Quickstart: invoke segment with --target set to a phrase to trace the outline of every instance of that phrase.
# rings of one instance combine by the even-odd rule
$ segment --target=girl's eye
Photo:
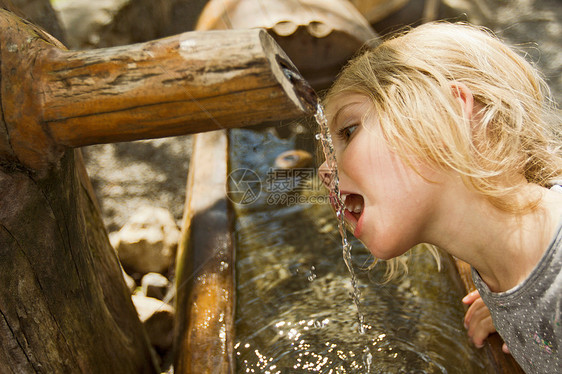
[[[349,142],[351,137],[358,127],[358,125],[352,125],[339,129],[337,133],[338,137],[346,142]]]

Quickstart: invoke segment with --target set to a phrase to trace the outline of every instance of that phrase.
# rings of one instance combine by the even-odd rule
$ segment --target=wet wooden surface
[[[234,339],[235,286],[234,282],[235,254],[233,238],[233,212],[229,201],[226,196],[228,153],[228,143],[226,131],[218,131],[196,135],[187,186],[185,214],[182,226],[182,237],[177,256],[176,285],[176,307],[175,356],[174,369],[176,374],[199,373],[231,373],[235,370]]]

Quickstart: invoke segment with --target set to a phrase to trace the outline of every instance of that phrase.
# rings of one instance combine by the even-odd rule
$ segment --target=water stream
[[[348,240],[345,222],[345,204],[342,199],[339,186],[339,180],[337,162],[329,128],[322,104],[318,102],[316,110],[315,117],[320,129],[320,133],[316,134],[316,139],[321,142],[327,166],[329,168],[331,177],[328,182],[329,184],[330,195],[334,201],[339,232],[342,240],[343,258],[350,274],[352,287],[351,297],[357,309],[357,314],[359,322],[359,333],[365,333],[365,321],[364,316],[361,311],[360,300],[361,295],[357,284],[357,280],[353,266],[351,256],[352,246]]]
[[[463,295],[462,286],[455,277],[454,265],[443,259],[442,271],[438,273],[432,256],[424,251],[414,252],[409,273],[404,278],[383,285],[384,265],[369,271],[361,270],[372,260],[368,251],[352,235],[344,240],[355,249],[346,260],[350,268],[355,269],[353,282],[346,264],[341,259],[342,241],[334,213],[314,167],[290,171],[273,169],[275,157],[288,149],[311,147],[315,138],[310,132],[281,139],[271,130],[236,129],[230,131],[230,170],[251,170],[252,179],[247,184],[255,189],[250,200],[234,205],[236,213],[235,225],[237,298],[235,328],[237,373],[458,373],[489,373],[493,372],[484,354],[470,346],[462,322],[464,310],[460,301]],[[365,319],[358,321],[356,305],[349,298],[350,293],[355,294]]]

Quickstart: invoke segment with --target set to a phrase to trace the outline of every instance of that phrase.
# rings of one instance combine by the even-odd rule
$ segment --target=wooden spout
[[[316,95],[283,51],[263,29],[192,32],[145,43],[87,51],[66,51],[56,40],[9,12],[0,11],[2,54],[2,99],[5,128],[0,129],[0,158],[19,162],[27,167],[38,169],[57,161],[66,147],[77,147],[94,144],[162,137],[253,125],[264,121],[288,119],[311,113],[316,104]]]

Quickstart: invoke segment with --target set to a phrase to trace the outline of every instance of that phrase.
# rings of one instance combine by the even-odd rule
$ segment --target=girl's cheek
[[[363,160],[361,158],[354,148],[348,148],[343,152],[341,153],[338,164],[339,172],[343,179],[350,179],[357,183],[364,176],[367,171],[368,166],[364,164]]]
[[[348,147],[347,147],[342,150],[336,155],[338,162],[338,167],[345,170],[345,169],[349,168],[350,164],[353,160],[353,149]]]

